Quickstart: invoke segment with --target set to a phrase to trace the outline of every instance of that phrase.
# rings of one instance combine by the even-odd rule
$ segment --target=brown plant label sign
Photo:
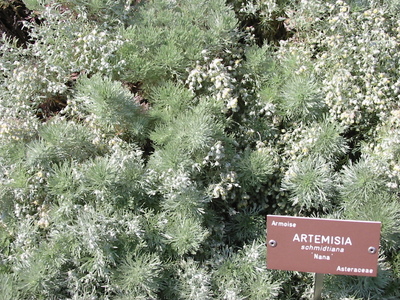
[[[267,268],[272,269],[342,275],[368,276],[373,277],[377,276],[377,271],[381,226],[380,222],[342,220],[267,215]]]

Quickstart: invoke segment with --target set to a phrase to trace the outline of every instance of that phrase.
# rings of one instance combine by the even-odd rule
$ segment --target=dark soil
[[[28,29],[23,26],[24,22],[32,22],[39,23],[38,19],[32,15],[32,11],[28,9],[22,1],[16,0],[0,1],[0,35],[4,34],[8,37],[17,39],[17,44],[20,46],[25,46],[29,41],[29,33]]]

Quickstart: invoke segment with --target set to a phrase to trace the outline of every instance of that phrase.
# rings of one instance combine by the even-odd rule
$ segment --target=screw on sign
[[[314,299],[320,299],[323,274],[366,276],[377,276],[381,223],[377,222],[310,218],[281,216],[267,215],[267,268],[274,269],[316,273]]]

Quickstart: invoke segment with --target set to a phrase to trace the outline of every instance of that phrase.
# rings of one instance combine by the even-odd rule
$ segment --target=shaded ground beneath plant
[[[0,35],[5,35],[11,38],[16,38],[19,46],[24,46],[29,40],[29,33],[27,29],[23,24],[25,21],[32,22],[39,22],[36,18],[32,16],[32,12],[25,5],[22,1],[18,0],[12,0],[10,1],[0,1]]]

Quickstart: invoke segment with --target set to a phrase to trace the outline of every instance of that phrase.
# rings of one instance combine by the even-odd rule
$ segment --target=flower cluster
[[[285,160],[293,161],[300,160],[305,157],[311,155],[319,155],[325,158],[325,159],[334,161],[347,152],[348,148],[346,141],[341,135],[343,130],[339,125],[334,122],[325,119],[322,123],[314,123],[310,126],[304,126],[300,124],[299,126],[290,131],[286,131],[282,133],[280,142],[285,146],[284,153]]]
[[[387,12],[382,8],[373,8],[359,12],[352,12],[349,6],[342,1],[337,1],[335,9],[336,13],[331,15],[327,21],[331,25],[325,35],[320,42],[320,47],[329,49],[329,51],[321,51],[318,55],[317,68],[324,79],[323,84],[325,96],[325,101],[329,108],[330,115],[344,125],[349,126],[365,123],[376,117],[382,122],[390,115],[390,111],[395,107],[399,94],[400,82],[394,74],[399,62],[398,39],[398,24],[387,18]]]
[[[221,161],[223,160],[225,156],[224,152],[224,147],[221,141],[219,141],[214,145],[212,146],[209,152],[205,158],[204,157],[203,164],[211,163],[211,166],[215,166],[217,167],[221,165]]]
[[[99,72],[106,75],[110,75],[120,72],[124,62],[116,59],[116,51],[120,48],[123,43],[122,36],[114,32],[112,27],[92,22],[87,14],[83,11],[77,14],[70,10],[60,12],[60,8],[57,6],[50,5],[40,14],[47,26],[33,27],[31,35],[33,39],[42,41],[32,45],[32,53],[38,57],[40,72],[48,75],[44,78],[51,81],[54,80],[60,84],[66,81],[72,72],[85,72],[89,74],[93,74]],[[57,91],[49,88],[49,92],[59,92]]]
[[[211,185],[210,186],[210,192],[212,197],[215,198],[221,198],[226,201],[228,194],[231,198],[235,198],[234,188],[236,188],[240,187],[239,183],[237,181],[237,174],[234,170],[229,172],[220,174],[221,179],[219,183]]]
[[[224,103],[224,110],[238,111],[238,96],[235,90],[236,80],[234,76],[234,70],[239,66],[240,62],[239,60],[235,61],[233,65],[229,65],[225,66],[223,61],[220,57],[208,62],[207,51],[203,51],[205,64],[204,65],[198,64],[196,66],[189,74],[186,82],[189,86],[190,90],[194,91],[201,90],[205,90],[210,96],[208,97],[215,97],[216,100]]]

